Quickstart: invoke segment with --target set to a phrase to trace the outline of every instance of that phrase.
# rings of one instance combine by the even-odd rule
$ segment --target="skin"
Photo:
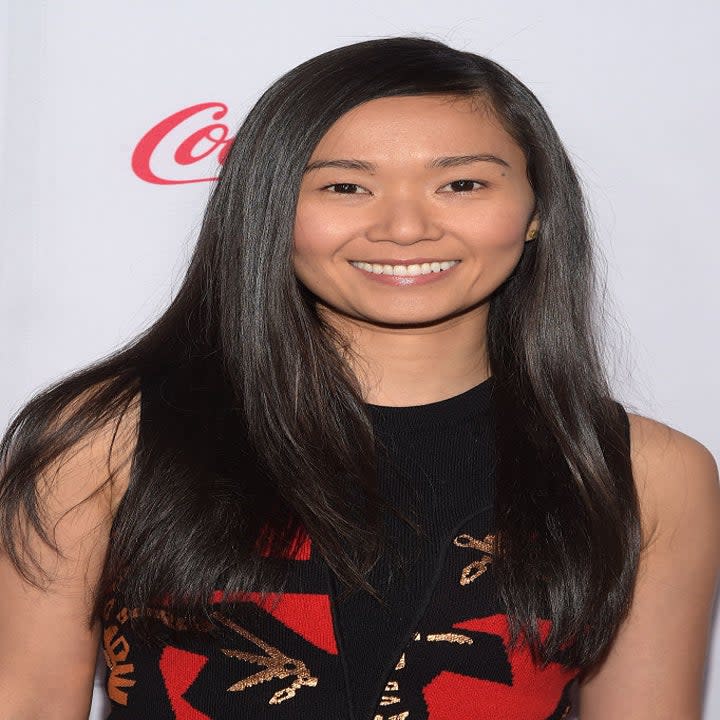
[[[300,190],[295,227],[293,262],[297,276],[316,296],[320,313],[348,339],[352,352],[348,359],[361,384],[366,402],[399,407],[429,403],[457,395],[489,377],[486,348],[488,296],[510,275],[538,223],[523,153],[491,113],[460,98],[419,96],[377,99],[360,105],[339,119],[320,141],[308,162],[353,158],[375,164],[374,171],[330,167],[306,171]],[[581,677],[580,708],[581,720],[699,720],[714,591],[717,585],[720,536],[720,489],[717,466],[710,452],[697,440],[654,420],[630,413],[633,475],[640,499],[643,547],[631,610],[603,663]],[[426,286],[388,286],[368,280],[347,261],[424,256],[462,260],[452,275]],[[426,168],[435,157],[488,153],[505,159],[510,167],[484,162],[448,168]],[[485,184],[454,184],[460,180],[477,180]]]

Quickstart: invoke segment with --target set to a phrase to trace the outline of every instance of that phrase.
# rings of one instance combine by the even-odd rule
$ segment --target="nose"
[[[418,197],[407,195],[401,196],[388,196],[378,201],[373,209],[373,215],[369,223],[366,233],[368,239],[372,241],[390,241],[403,244],[409,244],[422,240],[439,239],[442,235],[441,225],[426,201]]]

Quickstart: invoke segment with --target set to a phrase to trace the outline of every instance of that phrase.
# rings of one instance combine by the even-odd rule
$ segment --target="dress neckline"
[[[485,380],[471,388],[457,395],[435,402],[410,406],[387,406],[364,403],[373,419],[385,424],[409,424],[426,426],[444,422],[448,420],[460,420],[471,414],[485,414],[490,410],[494,383],[494,379],[491,375]]]

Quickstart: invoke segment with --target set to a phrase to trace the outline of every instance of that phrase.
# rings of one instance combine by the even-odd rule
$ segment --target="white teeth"
[[[408,265],[397,265],[393,266],[389,265],[372,264],[363,262],[350,262],[356,267],[375,274],[380,274],[400,276],[413,276],[426,275],[432,273],[437,273],[446,270],[459,262],[458,260]]]

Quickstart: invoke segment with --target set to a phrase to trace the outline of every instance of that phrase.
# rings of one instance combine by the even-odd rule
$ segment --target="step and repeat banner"
[[[2,173],[0,412],[2,427],[35,390],[106,353],[145,328],[166,307],[182,277],[214,179],[241,120],[263,90],[286,70],[327,49],[366,39],[399,35],[425,35],[492,58],[522,79],[543,102],[564,141],[586,188],[606,278],[608,360],[618,394],[631,410],[654,417],[700,440],[720,458],[720,434],[715,416],[720,403],[717,269],[720,265],[717,211],[718,54],[715,34],[720,14],[714,2],[513,2],[461,0],[448,4],[366,0],[362,3],[172,1],[110,3],[87,0],[5,0],[0,3],[0,150]],[[715,639],[707,680],[706,718],[720,717],[720,641]],[[99,675],[91,717],[98,720],[107,714]]]

